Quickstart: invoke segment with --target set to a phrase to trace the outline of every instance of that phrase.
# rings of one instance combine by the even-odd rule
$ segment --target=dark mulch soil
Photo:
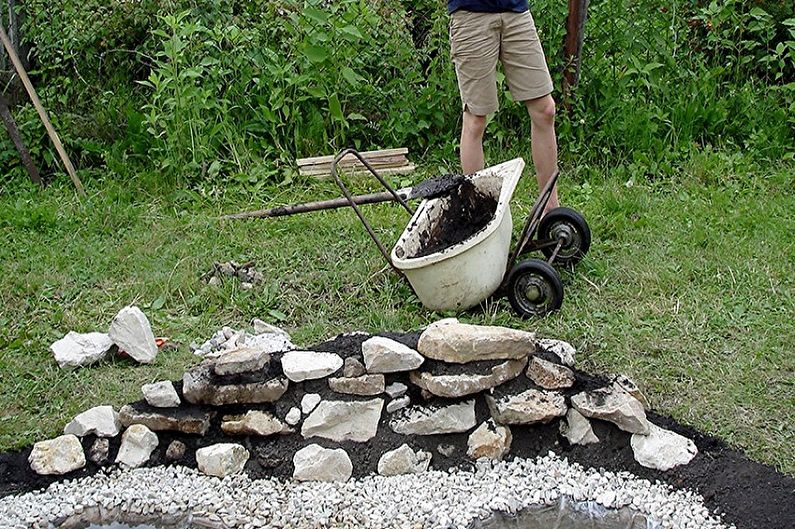
[[[661,481],[673,487],[697,490],[704,498],[707,506],[739,529],[792,529],[795,525],[795,478],[779,473],[772,467],[752,461],[739,451],[730,448],[720,440],[652,412],[648,416],[654,423],[693,439],[700,452],[689,465],[662,472],[644,468],[635,462],[630,445],[630,435],[607,423],[593,420],[595,432],[601,440],[600,444],[571,447],[559,433],[559,423],[526,427],[512,427],[513,439],[511,457],[533,458],[552,451],[584,466],[617,471],[627,471],[651,481]],[[278,436],[273,438],[234,438],[249,449],[252,456],[245,469],[252,478],[275,476],[289,478],[292,472],[292,455],[301,448],[313,442],[328,447],[342,446],[351,457],[356,477],[375,472],[380,455],[405,443],[433,453],[433,468],[472,467],[466,457],[468,433],[408,438],[394,433],[388,426],[389,417],[385,412],[377,437],[366,443],[336,443],[318,438],[306,440],[299,435]],[[0,453],[0,497],[43,488],[57,479],[33,474],[26,460],[31,448],[15,452]],[[160,442],[150,465],[166,464],[165,452],[171,440],[182,440],[189,448],[180,464],[195,468],[194,449],[220,442],[229,442],[230,438],[222,434],[217,418],[207,435],[203,437],[158,431]],[[241,413],[251,409],[269,410],[283,417],[292,406],[300,406],[300,400],[306,392],[328,394],[327,382],[320,380],[291,385],[287,393],[278,403],[253,406],[228,406],[219,410],[219,415]],[[311,349],[336,352],[344,357],[361,355],[361,344],[369,336],[354,334],[341,336]],[[608,379],[577,371],[577,385],[566,392],[568,398],[574,393],[605,386]],[[413,402],[422,402],[419,390],[409,384],[407,374],[386,375],[388,383],[399,381],[407,384]],[[520,392],[532,384],[523,376],[501,387],[501,391]],[[58,479],[73,479],[90,475],[105,469],[89,462],[86,468]],[[391,334],[384,335],[416,348],[419,333]],[[488,419],[489,413],[482,397],[475,402],[478,421]],[[111,439],[110,462],[115,459],[120,440]],[[333,394],[335,400],[362,399],[357,397]],[[95,440],[92,436],[82,440],[87,450]],[[429,404],[448,404],[447,399],[432,399]]]
[[[420,233],[420,244],[415,254],[406,257],[411,258],[422,257],[436,253],[467,240],[485,228],[494,216],[497,206],[497,201],[494,197],[480,192],[474,184],[468,179],[463,179],[460,184],[451,190],[449,195],[445,200],[444,212],[433,221],[428,230]]]

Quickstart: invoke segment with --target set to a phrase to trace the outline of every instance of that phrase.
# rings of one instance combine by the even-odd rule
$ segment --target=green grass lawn
[[[0,449],[14,449],[57,434],[76,413],[97,404],[120,405],[140,398],[140,385],[159,379],[176,378],[197,359],[187,349],[191,341],[201,342],[223,325],[243,327],[255,316],[285,326],[298,344],[310,344],[346,330],[411,330],[441,317],[422,308],[407,286],[389,271],[351,211],[328,212],[273,220],[219,222],[218,215],[263,206],[256,198],[216,189],[153,196],[129,186],[92,181],[90,196],[81,204],[66,186],[40,192],[19,190],[21,183],[6,186],[0,201]],[[512,316],[506,299],[461,318],[469,322],[514,326],[570,341],[579,348],[578,366],[591,371],[625,373],[637,381],[658,411],[723,438],[755,458],[795,473],[795,211],[793,165],[755,168],[715,154],[691,163],[677,180],[627,179],[619,169],[567,168],[561,191],[564,202],[586,214],[595,237],[590,253],[573,274],[564,273],[566,296],[562,312],[544,320],[522,321]],[[137,366],[119,359],[78,371],[60,371],[47,348],[68,331],[105,331],[117,310],[136,303],[148,314],[156,333],[182,344],[178,351],[162,353],[154,366]],[[199,278],[216,261],[255,259],[267,282],[253,291],[244,291],[231,281],[220,287],[206,286]],[[307,183],[273,190],[267,205],[337,196],[330,183]],[[365,207],[387,244],[394,242],[408,219],[394,204]],[[514,197],[514,219],[526,216],[536,190],[527,176]]]

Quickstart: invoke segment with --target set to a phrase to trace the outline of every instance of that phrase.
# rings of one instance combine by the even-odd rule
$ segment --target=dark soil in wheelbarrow
[[[450,247],[468,240],[484,229],[493,218],[497,208],[497,200],[493,197],[481,192],[469,179],[462,179],[459,185],[453,188],[444,202],[444,211],[430,226],[428,230],[422,231],[419,235],[420,244],[416,253],[407,258],[418,258],[440,252]]]

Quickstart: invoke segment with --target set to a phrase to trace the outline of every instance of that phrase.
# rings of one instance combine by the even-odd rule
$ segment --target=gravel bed
[[[494,512],[516,513],[531,506],[557,503],[564,496],[576,502],[592,502],[608,508],[628,507],[647,518],[649,528],[726,529],[719,518],[711,515],[698,494],[637,478],[627,472],[616,473],[583,468],[551,453],[544,457],[497,462],[481,460],[468,469],[454,469],[393,477],[370,476],[341,483],[303,483],[275,478],[256,480],[240,475],[220,480],[181,466],[112,471],[77,480],[55,483],[44,490],[0,499],[0,528],[45,528],[64,523],[97,522],[96,518],[118,517],[119,521],[162,521],[189,513],[208,527],[316,529],[320,527],[380,529],[384,528],[433,529],[463,528],[480,519],[486,519]]]

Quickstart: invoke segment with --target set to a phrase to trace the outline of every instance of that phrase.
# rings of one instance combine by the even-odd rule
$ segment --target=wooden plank
[[[299,174],[331,174],[331,166],[310,166],[299,168]],[[403,163],[381,164],[371,164],[372,168],[379,172],[386,169],[405,167],[412,164],[405,162]],[[349,173],[356,172],[357,173],[369,172],[365,166],[359,165],[358,166],[338,167],[338,172]]]
[[[372,165],[399,164],[406,165],[408,162],[407,156],[399,155],[397,156],[393,156],[373,158],[367,158],[368,163]],[[338,162],[338,167],[346,167],[357,166],[362,167],[365,165],[360,162],[358,158],[352,157],[346,157]],[[321,168],[323,167],[330,168],[332,163],[321,162],[320,163],[304,164],[299,165],[299,168]]]
[[[375,157],[401,155],[408,155],[408,148],[397,148],[395,149],[390,149],[362,152],[360,154],[369,161],[370,157]],[[336,156],[337,155],[330,155],[326,156],[304,158],[296,160],[296,164],[300,166],[321,163],[326,163],[331,164]],[[355,158],[352,154],[348,156]]]
[[[415,165],[411,164],[406,166],[390,168],[386,168],[377,172],[381,175],[408,174],[413,172],[417,169]],[[310,176],[319,179],[324,179],[331,178],[331,171],[330,170],[323,172],[301,173],[304,176]],[[344,173],[354,176],[370,175],[370,172],[365,169],[363,170],[355,170],[351,171],[347,170]]]

